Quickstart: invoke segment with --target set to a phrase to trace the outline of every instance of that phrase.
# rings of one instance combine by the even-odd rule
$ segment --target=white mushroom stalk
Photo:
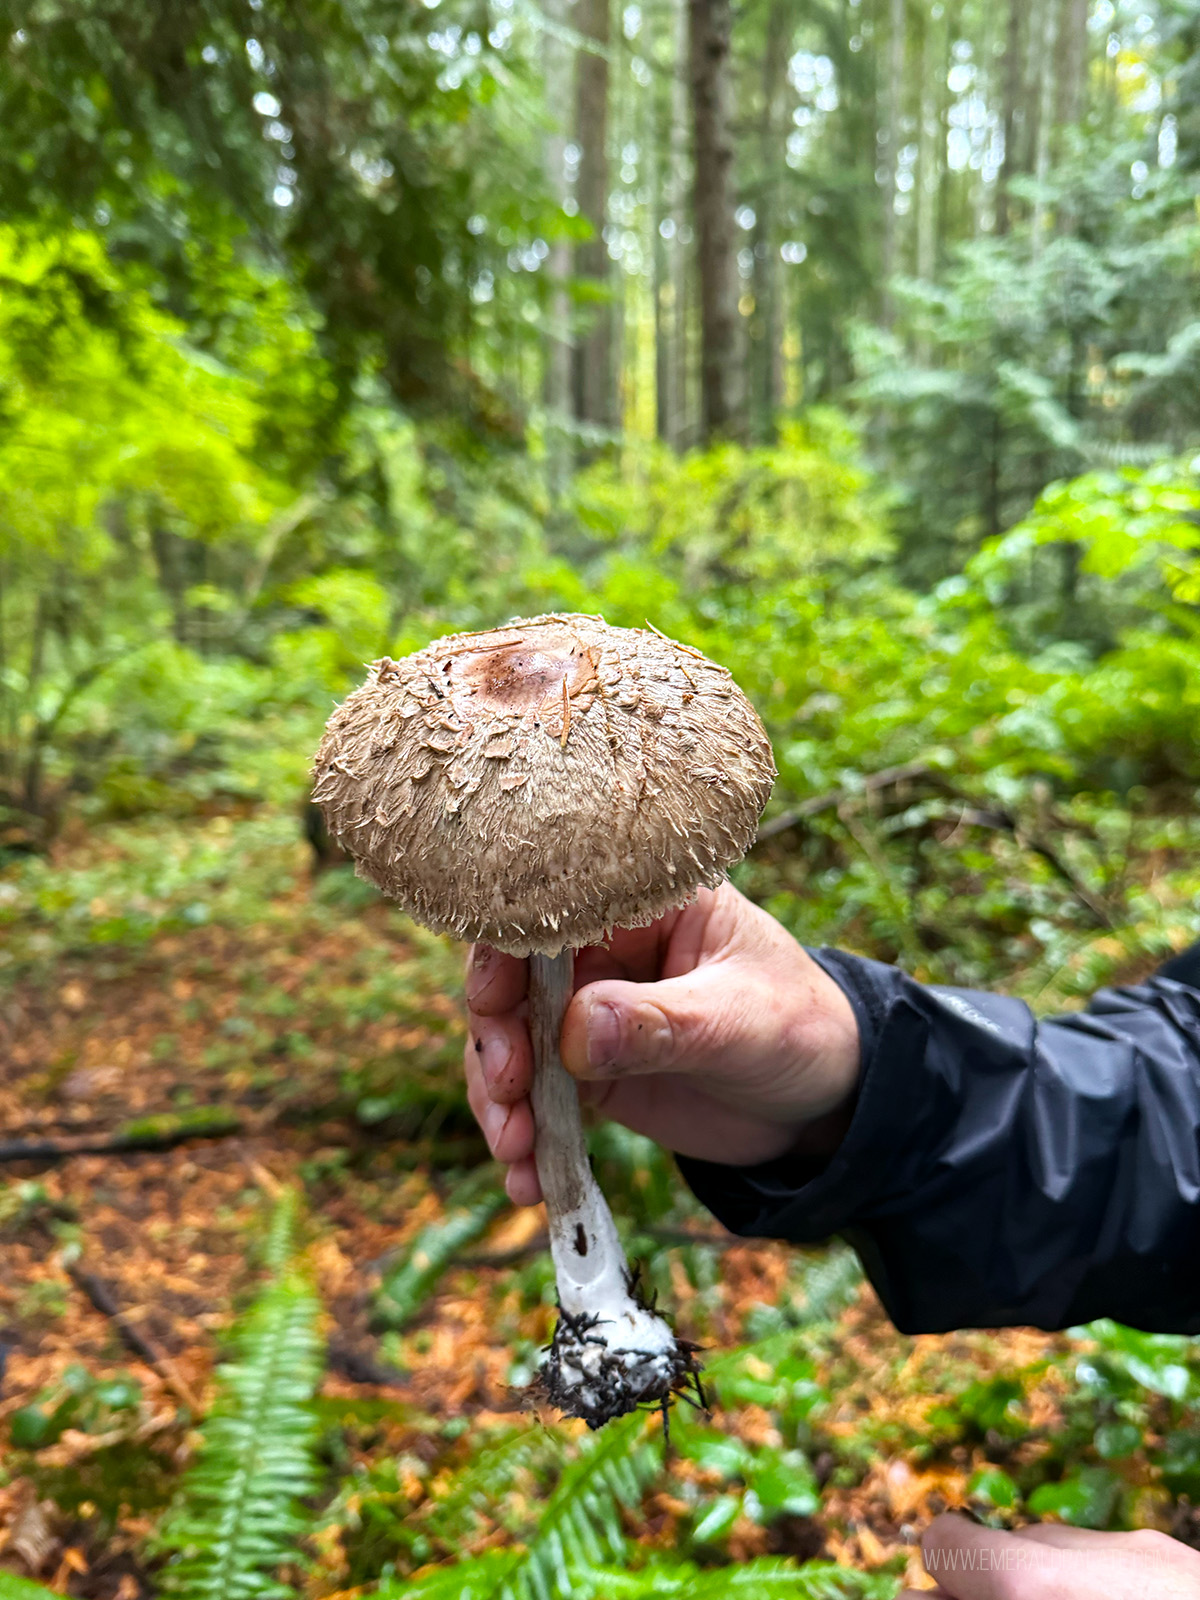
[[[520,619],[501,629],[448,636],[399,661],[384,658],[330,718],[315,761],[315,796],[332,834],[356,858],[357,870],[427,927],[531,960],[530,1017],[535,1049],[535,1155],[547,1207],[562,1316],[541,1375],[540,1389],[555,1405],[595,1426],[643,1404],[662,1404],[691,1385],[700,1394],[693,1348],[638,1298],[612,1217],[588,1165],[576,1089],[558,1058],[559,1031],[571,990],[572,950],[605,942],[615,928],[643,927],[721,878],[750,845],[775,775],[770,746],[756,713],[725,669],[656,631],[610,627],[601,618],[570,614]]]
[[[611,1211],[590,1169],[576,1085],[561,1063],[558,1044],[563,1015],[573,990],[573,954],[568,950],[555,957],[531,956],[529,1006],[535,1068],[532,1101],[536,1130],[535,1158],[545,1203],[561,1316],[542,1370],[540,1385],[546,1399],[567,1415],[584,1418],[592,1429],[643,1404],[661,1405],[665,1419],[671,1395],[693,1386],[702,1405],[704,1401],[692,1344],[678,1340],[668,1322],[634,1295],[635,1281],[624,1254]]]

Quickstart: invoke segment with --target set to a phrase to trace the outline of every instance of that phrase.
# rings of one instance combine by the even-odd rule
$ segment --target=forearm
[[[848,1128],[832,1156],[802,1150],[758,1168],[736,1169],[681,1159],[681,1169],[700,1199],[737,1233],[812,1242],[840,1233],[852,1240],[896,1325],[911,1332],[1016,1324],[1062,1327],[1103,1315],[1159,1330],[1200,1332],[1200,1294],[1195,1273],[1200,1241],[1200,990],[1173,977],[1159,977],[1135,990],[1103,991],[1081,1015],[1038,1024],[1024,1004],[1001,996],[925,988],[894,969],[825,950],[817,957],[852,1000],[863,1041],[863,1071]]]

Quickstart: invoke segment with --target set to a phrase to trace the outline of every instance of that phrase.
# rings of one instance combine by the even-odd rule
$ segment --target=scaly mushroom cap
[[[701,885],[713,886],[750,845],[775,776],[770,744],[754,710],[723,667],[656,632],[614,627],[591,615],[547,615],[489,631],[448,636],[397,662],[385,658],[371,665],[369,679],[332,714],[315,760],[315,797],[333,834],[357,858],[357,870],[423,924],[466,940],[484,941],[517,956],[601,943],[615,927],[642,926],[685,900]]]

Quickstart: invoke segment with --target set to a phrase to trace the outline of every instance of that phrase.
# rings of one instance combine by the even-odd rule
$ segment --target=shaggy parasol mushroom
[[[357,859],[357,871],[428,927],[530,959],[529,1008],[535,1066],[533,1090],[537,1168],[546,1204],[561,1316],[540,1382],[548,1401],[595,1427],[646,1402],[663,1404],[695,1377],[693,1349],[637,1297],[611,1214],[588,1163],[576,1089],[557,1054],[562,1017],[573,990],[573,948],[604,942],[614,928],[643,926],[719,879],[749,846],[775,775],[770,746],[757,715],[725,669],[655,631],[616,628],[591,615],[547,615],[486,632],[445,637],[401,661],[376,661],[365,684],[334,711],[316,757],[314,794],[333,834]]]

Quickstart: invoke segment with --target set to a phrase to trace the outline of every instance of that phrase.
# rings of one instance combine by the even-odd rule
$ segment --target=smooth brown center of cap
[[[569,697],[580,693],[596,676],[596,666],[585,646],[566,629],[539,629],[522,635],[514,632],[499,635],[497,643],[451,657],[445,679],[452,695],[468,694],[472,709],[521,714],[534,711],[548,699],[561,700],[564,681]]]

